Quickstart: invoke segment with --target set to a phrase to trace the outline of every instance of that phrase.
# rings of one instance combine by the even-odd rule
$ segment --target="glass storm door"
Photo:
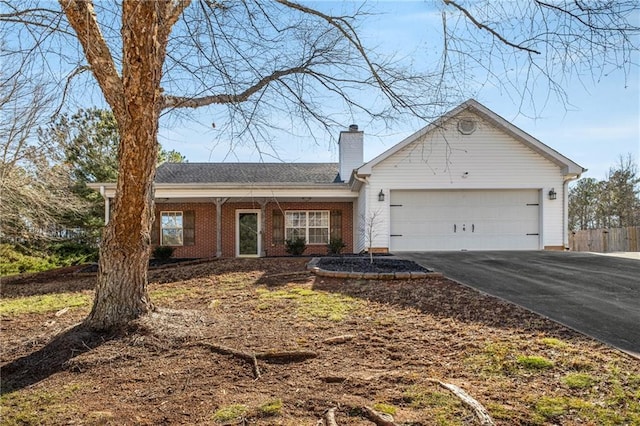
[[[247,211],[239,210],[237,213],[237,218],[236,222],[237,226],[237,256],[260,256],[260,224],[259,211]]]

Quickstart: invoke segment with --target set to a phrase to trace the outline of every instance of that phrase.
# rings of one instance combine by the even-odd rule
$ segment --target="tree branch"
[[[286,0],[275,0],[280,4],[303,13],[315,16],[325,21],[340,32],[345,39],[356,49],[366,64],[368,69],[378,86],[387,97],[390,100],[405,108],[413,110],[412,106],[404,99],[395,92],[380,74],[376,65],[371,61],[360,40],[355,29],[344,17],[336,17],[324,14],[317,10]]]
[[[192,0],[178,0],[174,2],[168,2],[164,5],[167,9],[164,14],[166,21],[165,25],[161,25],[159,30],[164,33],[162,38],[166,40],[173,27],[179,18],[186,8],[190,5]]]
[[[531,53],[541,54],[541,52],[527,47],[520,44],[516,44],[509,41],[496,31],[490,27],[480,22],[465,8],[452,0],[443,0],[446,5],[450,5],[462,12],[470,21],[480,29],[487,31],[503,43],[511,47]]]
[[[222,94],[193,98],[174,96],[168,95],[163,97],[162,108],[195,108],[213,104],[231,104],[243,102],[247,100],[254,94],[261,90],[273,82],[288,75],[297,74],[304,74],[309,72],[307,67],[302,66],[288,69],[275,71],[271,74],[263,78],[256,83],[239,94]]]
[[[76,32],[92,71],[107,101],[117,116],[122,116],[125,112],[122,80],[118,73],[109,48],[99,28],[92,0],[58,0],[69,22]]]

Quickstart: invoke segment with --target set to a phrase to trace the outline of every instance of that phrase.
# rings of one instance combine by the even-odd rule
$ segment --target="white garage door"
[[[395,190],[391,191],[391,226],[390,247],[391,251],[451,250],[536,250],[540,248],[540,199],[539,190],[467,190],[451,191]]]

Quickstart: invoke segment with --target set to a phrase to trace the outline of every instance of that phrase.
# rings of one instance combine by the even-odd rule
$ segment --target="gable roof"
[[[235,183],[240,184],[254,183],[273,184],[325,184],[342,183],[338,177],[338,163],[164,163],[157,167],[155,182],[159,184]]]
[[[367,176],[371,174],[373,167],[415,141],[427,134],[439,128],[454,117],[467,110],[479,115],[490,123],[492,123],[540,155],[562,168],[562,172],[566,176],[578,177],[587,170],[532,136],[503,118],[474,99],[470,99],[446,113],[430,124],[406,138],[389,149],[363,165],[354,172],[360,176]]]

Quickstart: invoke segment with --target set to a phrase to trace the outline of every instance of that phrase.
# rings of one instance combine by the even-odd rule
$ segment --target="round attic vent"
[[[468,135],[473,133],[476,129],[476,123],[474,120],[468,119],[462,119],[458,121],[458,130],[461,134]]]

